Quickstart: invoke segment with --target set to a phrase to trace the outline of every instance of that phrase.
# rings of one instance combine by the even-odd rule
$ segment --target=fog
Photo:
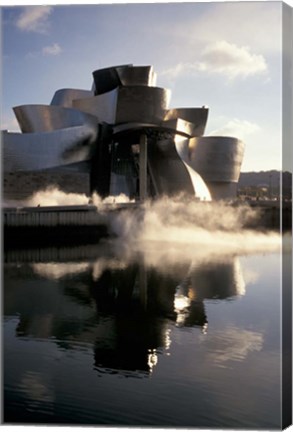
[[[154,201],[149,201],[136,210],[127,210],[111,216],[111,231],[117,237],[114,243],[119,252],[130,259],[140,254],[144,256],[145,264],[154,266],[164,263],[169,266],[188,260],[196,261],[209,260],[222,260],[231,255],[239,255],[277,252],[281,250],[281,235],[277,232],[262,232],[245,227],[257,221],[260,213],[247,205],[232,206],[224,202],[199,202],[189,199],[183,199],[179,197],[175,199],[165,198]]]
[[[131,202],[127,196],[123,194],[116,196],[110,196],[104,199],[100,197],[95,193],[89,198],[86,194],[70,193],[65,192],[54,186],[51,186],[44,190],[37,191],[31,196],[26,199],[20,200],[5,200],[3,203],[3,207],[34,207],[39,206],[43,207],[50,206],[62,206],[85,205],[91,204],[95,205],[98,209],[102,210],[111,204]]]
[[[260,216],[258,211],[245,204],[234,205],[223,201],[211,202],[198,201],[194,198],[181,195],[173,198],[165,197],[154,200],[149,200],[139,206],[109,213],[109,230],[111,234],[110,244],[121,259],[128,261],[141,256],[146,264],[155,266],[164,263],[169,266],[188,260],[222,259],[226,256],[277,252],[281,250],[282,238],[278,232],[263,231],[247,228],[253,224],[257,224]],[[102,213],[107,211],[110,207],[115,208],[117,203],[128,203],[132,202],[124,195],[108,197],[103,200],[96,193],[89,199],[86,195],[63,192],[56,188],[50,188],[44,191],[39,191],[27,200],[17,203],[18,207],[23,206],[87,205],[92,204]]]

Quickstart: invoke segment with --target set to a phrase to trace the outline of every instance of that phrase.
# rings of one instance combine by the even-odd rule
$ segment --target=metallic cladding
[[[203,200],[210,200],[210,195],[209,191],[200,175],[196,172],[184,160],[184,151],[188,147],[189,139],[178,135],[168,138],[155,140],[150,142],[148,154],[148,165],[153,184],[157,195],[167,194],[172,196],[181,193],[189,194]]]
[[[241,166],[244,154],[244,143],[236,138],[231,137],[213,136],[207,136],[205,137],[192,138],[189,145],[190,159],[190,164],[203,178],[207,182],[238,182],[239,179]]]
[[[123,69],[127,68],[132,67],[132,63],[127,65],[124,65],[111,67],[97,70],[92,73],[94,81],[95,87],[95,95],[103,94],[112,90],[122,85],[119,74],[117,70],[119,69],[121,75]]]
[[[77,126],[70,128],[62,129],[50,132],[27,133],[27,134],[2,132],[3,153],[3,164],[4,170],[9,172],[21,170],[41,170],[88,160],[91,158],[93,147],[96,137],[96,133],[87,126]]]
[[[217,181],[211,182],[206,181],[206,184],[209,189],[212,199],[213,200],[221,200],[232,199],[236,198],[237,194],[237,182],[221,182]]]
[[[132,66],[134,67],[120,68],[116,68],[122,86],[156,86],[156,75],[153,70],[153,66]]]
[[[116,111],[118,94],[118,90],[117,88],[111,91],[91,97],[92,98],[77,99],[73,101],[73,107],[85,113],[88,113],[95,116],[99,119],[99,122],[105,122],[110,124],[114,124],[116,120]]]
[[[60,106],[44,105],[35,105],[23,105],[15,107],[13,109],[19,124],[20,128],[23,133],[46,132],[76,126],[89,125],[89,127],[95,128],[97,124],[98,119],[92,115],[84,113],[79,110],[71,108],[65,108]]]
[[[131,136],[134,136],[134,141],[138,142],[140,134],[145,130],[152,130],[163,133],[168,132],[174,135],[176,134],[181,135],[188,137],[193,137],[193,124],[181,119],[173,119],[171,120],[165,120],[159,123],[134,122],[130,122],[119,124],[114,125],[113,130],[115,137],[120,136],[127,136],[133,142]]]
[[[205,107],[200,108],[175,108],[168,110],[165,116],[165,120],[168,120],[180,118],[189,122],[193,124],[193,129],[192,136],[202,136],[204,133],[208,117],[209,109]]]
[[[94,94],[93,90],[85,90],[77,89],[63,88],[65,89],[60,89],[56,91],[52,99],[51,104],[51,105],[55,105],[59,106],[68,107],[68,108],[72,107],[72,102],[74,99],[85,98],[89,98],[93,96],[94,96]]]
[[[170,90],[158,87],[136,86],[127,86],[118,88],[118,96],[116,116],[116,123],[138,122],[147,123],[160,123],[164,119],[166,110],[168,109],[171,94]]]
[[[102,196],[107,196],[111,191],[121,189],[124,181],[125,190],[129,188],[126,176],[113,170],[116,161],[111,151],[116,144],[123,149],[140,143],[140,138],[143,133],[148,137],[147,154],[148,167],[156,194],[174,195],[180,192],[187,193],[203,199],[209,199],[208,186],[214,199],[235,197],[244,151],[244,144],[236,138],[211,136],[203,137],[208,117],[209,110],[205,107],[191,108],[169,108],[171,92],[167,89],[156,87],[156,76],[152,66],[135,66],[127,64],[97,70],[93,72],[93,90],[63,89],[56,91],[50,105],[22,105],[13,108],[23,134],[3,132],[4,162],[5,172],[21,171],[39,171],[53,169],[68,169],[76,164],[77,170],[87,162],[86,169],[91,179],[91,186]]]

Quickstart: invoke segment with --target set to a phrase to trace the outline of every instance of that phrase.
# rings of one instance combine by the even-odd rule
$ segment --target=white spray
[[[281,246],[281,235],[276,232],[262,232],[247,229],[246,226],[255,221],[259,216],[256,210],[245,204],[234,206],[226,202],[201,202],[187,196],[180,196],[173,198],[165,197],[155,200],[149,200],[137,208],[128,209],[118,212],[112,212],[109,217],[110,231],[115,237],[114,247],[122,256],[132,259],[138,254],[142,254],[147,262],[153,266],[157,262],[175,263],[182,260],[212,257],[222,257],[233,254],[237,255],[242,254],[273,252],[279,251]],[[20,206],[36,206],[85,205],[89,204],[89,199],[86,195],[63,192],[56,188],[50,188],[44,191],[37,192],[28,200],[16,204]],[[90,203],[97,207],[97,211],[102,212],[111,206],[115,208],[116,204],[133,202],[125,195],[108,197],[104,200],[96,194],[92,195]]]
[[[124,211],[112,216],[111,225],[112,230],[118,239],[116,243],[118,249],[123,250],[124,255],[130,257],[139,254],[143,254],[147,264],[155,266],[159,263],[165,263],[171,266],[179,262],[210,259],[222,259],[226,256],[280,251],[281,239],[279,232],[261,232],[244,227],[257,220],[259,216],[258,212],[247,205],[232,206],[224,202],[198,202],[193,200],[180,197],[176,199],[164,198],[154,201],[148,201],[136,211]]]

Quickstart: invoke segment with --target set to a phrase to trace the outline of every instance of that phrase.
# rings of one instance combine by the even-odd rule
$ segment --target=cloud
[[[29,6],[25,7],[23,11],[16,21],[16,25],[20,30],[28,32],[47,33],[49,26],[48,18],[54,9],[50,6]]]
[[[250,122],[246,120],[242,120],[235,118],[228,121],[225,125],[209,133],[208,135],[213,136],[227,136],[236,137],[243,140],[249,135],[253,134],[257,132],[261,129],[260,126],[255,123]]]
[[[179,63],[172,67],[164,70],[160,72],[160,77],[164,77],[165,76],[170,79],[175,79],[179,76],[185,74],[187,74],[193,72],[193,73],[197,71],[197,66],[189,63]]]
[[[247,45],[252,47],[256,50],[266,54],[273,53],[280,53],[282,48],[282,33],[281,29],[282,21],[282,4],[277,2],[219,2],[213,3],[206,7],[205,12],[197,21],[196,25],[197,34],[200,34],[207,41],[211,43],[217,40],[232,40],[237,46]],[[189,33],[190,28],[184,30]]]
[[[169,86],[173,86],[177,78],[199,75],[200,72],[199,69],[198,63],[188,63],[186,63],[182,62],[178,63],[173,67],[160,71],[159,74],[160,78],[167,79],[168,84]]]
[[[263,75],[268,76],[268,67],[265,59],[262,55],[252,53],[249,47],[241,47],[223,40],[209,44],[202,50],[198,61],[193,63],[185,62],[178,63],[173,67],[164,70],[160,72],[160,76],[173,80],[180,76],[199,74],[208,74],[221,75],[230,80],[238,78],[245,78],[256,75]]]
[[[263,74],[267,74],[268,70],[267,64],[265,58],[261,55],[252,53],[249,47],[240,47],[234,44],[232,44],[224,40],[222,40],[208,45],[202,52],[201,60],[198,65],[198,69],[203,72],[223,75],[231,79],[237,78],[238,77],[245,78],[249,76]]]
[[[62,51],[62,49],[58,43],[55,43],[49,46],[44,47],[42,50],[43,55],[51,55],[55,56],[60,54]]]

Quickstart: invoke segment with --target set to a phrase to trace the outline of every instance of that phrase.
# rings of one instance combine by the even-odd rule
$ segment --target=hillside
[[[275,194],[279,194],[280,188],[280,171],[274,170],[269,171],[251,172],[244,172],[240,174],[238,185],[238,190],[249,188],[258,188],[262,186],[267,187],[271,192]],[[282,174],[283,178],[283,194],[287,196],[291,195],[292,191],[292,173],[287,171]]]

